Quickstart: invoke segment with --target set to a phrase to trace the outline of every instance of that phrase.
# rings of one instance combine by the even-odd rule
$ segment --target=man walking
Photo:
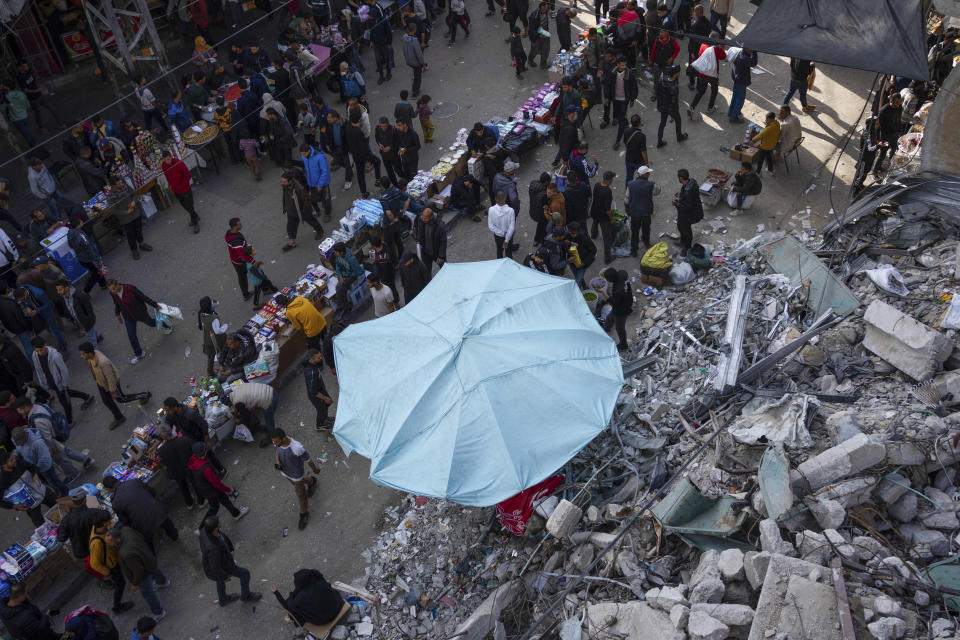
[[[288,436],[283,429],[277,428],[271,438],[272,442],[275,448],[275,468],[293,485],[299,504],[299,514],[298,529],[303,530],[307,525],[309,518],[308,498],[312,497],[318,483],[316,476],[307,478],[304,466],[304,462],[309,465],[314,474],[319,474],[320,470],[312,459],[309,453],[300,442]]]
[[[31,110],[33,111],[38,127],[40,127],[41,133],[46,133],[47,129],[43,125],[41,120],[40,111],[41,107],[46,109],[56,123],[58,128],[63,128],[64,125],[56,112],[49,103],[44,95],[43,91],[38,85],[32,69],[27,61],[21,60],[18,64],[16,77],[18,84],[28,98]]]
[[[225,533],[221,531],[219,519],[215,515],[210,515],[204,519],[200,532],[200,544],[204,574],[216,583],[219,606],[223,607],[238,600],[247,601],[256,601],[262,597],[260,593],[249,590],[250,572],[246,569],[238,566],[233,557],[234,545]],[[241,594],[227,594],[225,584],[231,577],[239,577]]]
[[[896,146],[900,133],[900,125],[902,114],[902,99],[900,94],[894,94],[886,105],[880,108],[874,122],[874,126],[878,134],[878,151],[873,173],[875,179],[880,180],[880,173],[883,167],[883,162],[889,152],[891,158],[896,150]]]
[[[73,286],[58,283],[55,289],[63,301],[63,305],[76,326],[82,331],[87,341],[93,344],[101,342],[103,337],[96,327],[96,318],[88,292],[76,290]],[[95,280],[91,279],[88,281],[92,284]]]
[[[79,347],[81,357],[88,362],[102,401],[104,405],[113,415],[114,419],[108,426],[108,430],[113,430],[124,421],[125,417],[118,407],[117,402],[123,403],[137,401],[141,407],[149,401],[151,395],[150,391],[131,394],[125,394],[119,384],[118,372],[112,362],[90,342],[84,342]]]
[[[613,261],[612,250],[613,246],[613,218],[612,214],[613,196],[611,186],[616,174],[611,171],[607,171],[603,174],[602,181],[594,185],[592,194],[590,215],[592,219],[592,224],[590,236],[596,239],[599,226],[604,248],[604,258],[606,265]]]
[[[512,258],[513,252],[512,240],[514,235],[516,215],[513,208],[506,204],[506,194],[500,189],[495,195],[496,203],[488,209],[488,227],[494,235],[497,259],[503,258],[505,253],[507,258]]]
[[[287,252],[296,247],[297,233],[301,219],[314,229],[314,239],[319,240],[323,235],[323,228],[316,218],[310,202],[311,194],[318,194],[322,197],[323,192],[311,191],[302,183],[303,177],[298,171],[291,169],[284,172],[280,179],[282,198],[282,212],[286,218],[287,243],[282,247],[282,251]],[[259,296],[255,296],[254,300],[256,305]]]
[[[657,109],[660,114],[660,121],[658,132],[657,149],[666,146],[663,136],[668,119],[675,124],[675,129],[677,142],[681,142],[687,139],[688,134],[682,132],[681,119],[679,109],[679,90],[677,82],[680,72],[680,66],[674,65],[667,70],[658,80],[657,91]]]
[[[315,429],[318,433],[325,429],[332,429],[334,418],[329,417],[329,408],[333,402],[333,398],[329,395],[322,377],[323,359],[322,352],[318,350],[309,350],[305,359],[300,365],[304,376],[307,394],[309,400],[317,411]]]
[[[673,203],[677,211],[677,225],[680,236],[680,245],[685,253],[692,247],[693,241],[692,225],[703,219],[703,210],[697,181],[691,178],[687,169],[681,168],[677,173],[681,188],[675,195]]]
[[[177,200],[190,216],[189,224],[192,228],[194,234],[199,233],[199,218],[195,210],[191,184],[191,176],[190,171],[182,160],[173,157],[169,150],[164,150],[161,162],[161,168]]]
[[[726,32],[729,20],[734,4],[734,0],[710,0],[710,22],[712,30],[718,32],[721,39],[726,39]]]
[[[627,124],[626,116],[628,108],[632,107],[636,100],[638,92],[637,80],[634,69],[628,69],[626,56],[619,56],[617,60],[617,67],[610,73],[604,75],[603,79],[605,102],[612,101],[613,115],[617,122],[617,135],[613,148],[618,150]]]
[[[540,67],[545,70],[549,65],[550,34],[549,15],[548,10],[549,6],[547,2],[541,1],[528,18],[528,35],[531,41],[531,45],[528,55],[528,61],[531,69],[535,66],[535,58],[540,57]]]
[[[108,283],[108,288],[115,306],[115,314],[119,322],[125,326],[128,338],[134,353],[131,364],[137,364],[144,356],[137,334],[137,324],[142,323],[149,327],[156,327],[157,323],[154,317],[150,316],[147,310],[149,306],[156,311],[158,308],[158,304],[133,285],[121,283],[112,278]],[[173,330],[172,326],[163,324],[162,328],[168,336]]]
[[[303,164],[308,190],[308,199],[316,209],[316,203],[323,203],[323,221],[328,223],[331,217],[330,176],[330,169],[326,158],[323,153],[305,143],[300,146],[300,156]]]
[[[182,434],[178,437],[174,435],[172,428],[167,423],[162,423],[156,431],[163,441],[157,450],[157,457],[170,478],[176,482],[183,498],[186,509],[191,510],[196,506],[202,506],[204,500],[198,495],[195,502],[193,494],[196,490],[193,486],[188,466],[194,442],[189,436]]]
[[[712,50],[713,64],[707,68],[707,73],[697,71],[697,85],[696,93],[687,111],[688,116],[692,121],[694,118],[694,111],[709,87],[710,95],[706,112],[710,115],[716,111],[715,103],[718,94],[719,82],[719,63],[726,58],[726,52],[722,47],[705,43],[701,45],[698,58],[704,58],[708,51]]]
[[[207,446],[202,442],[194,442],[192,449],[192,455],[189,460],[188,466],[199,497],[207,501],[208,507],[205,519],[215,516],[222,505],[237,521],[249,512],[249,507],[243,506],[238,509],[230,500],[230,496],[234,494],[233,489],[223,483],[217,475],[207,457]]]
[[[241,231],[243,225],[239,218],[233,217],[228,222],[229,228],[225,235],[226,242],[231,263],[237,275],[239,287],[243,300],[247,301],[251,296],[249,289],[246,264],[253,261],[253,257],[245,254],[244,250],[247,245],[246,241]]]
[[[412,98],[417,98],[420,93],[422,74],[425,62],[419,38],[416,36],[417,25],[412,22],[407,24],[406,31],[402,38],[402,42],[404,57],[407,65],[411,67],[413,71],[413,82],[411,92]]]
[[[757,52],[744,48],[732,63],[731,74],[733,83],[732,94],[728,111],[728,117],[731,122],[742,123],[741,111],[745,101],[746,92],[752,81],[751,69],[759,64]]]
[[[71,460],[82,463],[84,470],[88,469],[93,465],[94,461],[88,454],[90,450],[76,451],[68,447],[57,438],[53,423],[55,413],[49,406],[39,403],[35,403],[27,397],[21,397],[15,401],[13,406],[42,437],[49,451],[54,463],[58,465],[67,477],[69,482],[78,477],[81,473],[72,465]]]
[[[634,179],[628,183],[625,198],[625,207],[630,218],[631,240],[631,257],[638,257],[640,235],[646,248],[650,248],[650,229],[654,206],[653,197],[660,192],[660,186],[648,179],[653,170],[644,165],[638,168]]]
[[[113,589],[113,603],[112,612],[116,614],[124,612],[130,609],[135,605],[132,601],[121,601],[126,584],[122,569],[119,565],[116,547],[107,543],[106,538],[111,520],[109,513],[105,513],[95,523],[89,535],[89,555],[86,563],[93,572],[102,580],[109,579]]]
[[[790,63],[790,72],[791,76],[789,89],[782,101],[782,105],[788,105],[795,92],[799,94],[799,98],[801,103],[803,112],[808,113],[816,110],[816,106],[807,104],[808,78],[815,68],[812,61],[795,58],[791,58]]]
[[[59,399],[68,423],[74,424],[72,408],[70,398],[74,397],[84,399],[80,409],[86,410],[94,401],[94,397],[87,393],[69,388],[69,371],[66,366],[62,354],[52,347],[48,347],[42,337],[36,336],[31,342],[33,348],[32,361],[36,379],[39,386]]]
[[[106,215],[113,217],[123,230],[134,260],[140,260],[140,251],[149,252],[153,250],[152,246],[144,242],[142,223],[142,208],[135,193],[129,189],[121,178],[116,178],[111,185],[111,197],[114,202]]]
[[[131,584],[131,590],[140,592],[144,600],[148,605],[155,621],[161,620],[166,614],[157,597],[155,589],[170,586],[170,581],[158,567],[157,558],[151,546],[137,530],[129,526],[109,530],[105,537],[106,544],[116,552],[119,566],[125,580]],[[141,482],[135,480],[136,485]]]
[[[428,207],[421,212],[421,220],[415,231],[416,242],[420,257],[427,268],[427,281],[431,278],[434,263],[441,269],[446,260],[447,236],[446,229],[442,222],[436,220],[433,210]]]
[[[162,529],[172,541],[179,540],[179,534],[176,527],[150,487],[136,479],[120,483],[114,476],[106,476],[102,482],[103,488],[121,525],[131,527],[139,533],[151,550],[155,552],[154,537],[158,530]]]

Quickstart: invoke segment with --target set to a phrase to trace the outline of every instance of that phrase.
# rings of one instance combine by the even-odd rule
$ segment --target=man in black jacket
[[[568,248],[575,246],[577,256],[571,255],[567,258],[568,263],[574,279],[582,291],[587,288],[583,278],[586,272],[595,260],[597,252],[596,246],[586,233],[586,229],[578,222],[574,221],[567,224],[568,235],[567,240]],[[575,265],[579,257],[580,266]]]
[[[361,127],[362,114],[360,110],[350,111],[349,118],[349,123],[342,131],[345,145],[349,151],[356,169],[356,177],[361,193],[361,198],[369,198],[365,179],[366,163],[370,162],[374,165],[376,178],[380,178],[380,160],[371,154],[369,142]]]
[[[529,215],[536,224],[534,242],[534,246],[540,246],[544,241],[546,234],[547,217],[544,213],[544,207],[546,204],[546,189],[552,180],[548,173],[542,172],[538,179],[531,181],[528,188]]]
[[[24,354],[13,342],[10,338],[0,335],[0,390],[6,390],[18,396],[23,394],[27,386],[33,379],[33,370],[30,362]]]
[[[748,196],[757,195],[761,192],[762,184],[759,175],[754,171],[750,162],[743,161],[740,170],[734,175],[734,185],[731,190],[736,203],[735,210],[742,210],[744,203]]]
[[[255,341],[248,331],[242,330],[231,334],[226,339],[226,348],[220,359],[220,365],[219,378],[222,383],[228,383],[238,379],[246,380],[244,373],[245,365],[255,362],[258,357],[258,353]]]
[[[8,451],[0,451],[0,496],[5,495],[9,487],[22,478],[26,474],[32,475],[35,485],[40,471],[32,465],[20,459],[20,457]],[[27,508],[21,505],[14,505],[5,499],[0,499],[0,508],[26,512],[35,527],[40,527],[45,521],[39,504],[31,508]],[[44,495],[42,499],[42,504],[48,507],[53,506],[56,502],[57,494],[50,488],[43,484]]]
[[[397,129],[391,125],[388,117],[380,117],[379,123],[374,132],[375,140],[377,144],[382,162],[385,170],[392,184],[397,184],[397,176],[401,171],[400,159],[397,153],[398,148],[397,141]]]
[[[98,520],[105,517],[109,520],[110,516],[106,510],[87,507],[85,503],[85,495],[75,495],[71,497],[72,503],[72,510],[61,519],[57,529],[57,538],[61,543],[69,542],[74,557],[82,561],[89,555],[89,541],[91,529]]]
[[[677,225],[680,236],[680,244],[685,253],[692,247],[693,241],[692,225],[703,219],[703,212],[699,189],[699,185],[696,180],[690,178],[688,169],[679,169],[677,173],[681,188],[675,195],[673,203],[677,211]]]
[[[704,14],[704,10],[702,5],[698,3],[694,7],[694,21],[688,32],[689,36],[688,45],[688,64],[696,60],[699,55],[700,46],[706,41],[705,38],[710,35],[712,28],[709,20]],[[688,87],[691,91],[695,89],[695,85],[696,71],[691,67],[687,71],[689,80]]]
[[[204,442],[207,446],[207,458],[213,467],[222,478],[226,475],[226,470],[216,455],[213,450],[213,444],[209,436],[209,425],[196,409],[185,406],[173,397],[167,397],[163,403],[163,407],[166,424],[177,429],[181,433],[194,442]]]
[[[483,197],[480,184],[469,174],[457,177],[451,188],[451,195],[450,204],[453,209],[461,210],[462,214],[468,216],[475,222],[479,222],[481,219],[477,212],[480,207],[480,203]]]
[[[611,312],[614,317],[618,340],[618,351],[625,351],[628,347],[625,324],[627,318],[632,311],[633,299],[632,289],[627,272],[611,267],[603,271],[603,276],[610,284],[610,292],[606,299],[612,308]]]
[[[7,599],[0,602],[0,621],[11,634],[15,640],[58,640],[61,636],[53,630],[51,621],[48,615],[42,613],[38,607],[29,601],[24,583],[11,583],[10,588],[10,593]]]
[[[897,142],[901,132],[902,99],[900,94],[893,94],[888,103],[879,109],[877,116],[874,122],[874,127],[877,132],[878,150],[875,164],[873,170],[874,177],[878,180],[884,159],[889,152],[891,158],[895,152]]]
[[[158,306],[156,302],[144,294],[135,286],[121,283],[112,278],[108,283],[108,288],[115,306],[115,314],[118,320],[125,326],[129,340],[134,352],[134,357],[130,364],[136,364],[144,355],[137,336],[137,323],[141,322],[150,327],[156,327],[156,320],[148,314],[147,308],[151,307],[156,310]],[[164,324],[162,328],[166,334],[172,333],[174,327]]]
[[[302,371],[304,376],[307,394],[309,400],[316,410],[315,430],[319,432],[325,429],[332,429],[334,418],[329,417],[329,408],[333,401],[327,390],[321,374],[323,366],[323,357],[320,351],[312,350],[308,352],[306,359],[301,364]]]
[[[814,64],[812,61],[795,58],[791,58],[790,63],[790,70],[791,76],[789,89],[782,101],[782,105],[788,105],[795,92],[799,93],[799,98],[804,112],[809,112],[814,111],[816,107],[807,103],[808,80],[809,75],[814,71]]]
[[[199,534],[203,568],[206,576],[215,582],[220,606],[225,606],[239,599],[245,601],[255,601],[261,599],[261,593],[250,591],[249,586],[251,576],[248,570],[237,565],[232,555],[234,547],[230,539],[220,529],[219,519],[215,516],[211,516],[205,519]],[[232,577],[239,578],[241,591],[239,595],[226,593],[225,581]]]
[[[616,174],[612,171],[606,171],[603,175],[602,181],[594,185],[593,190],[590,215],[592,219],[590,238],[596,238],[598,234],[598,227],[604,246],[604,259],[606,264],[612,263],[613,223],[612,213],[613,205],[613,196],[611,186]]]
[[[156,497],[155,492],[144,483],[137,480],[122,482],[111,476],[107,476],[102,481],[104,492],[110,497],[113,510],[117,516],[121,525],[133,527],[141,534],[149,547],[155,552],[154,535],[158,529],[162,529],[174,542],[180,538],[176,527]]]
[[[627,124],[626,115],[628,109],[635,103],[638,93],[638,86],[635,71],[627,67],[627,59],[621,55],[617,60],[617,68],[610,73],[604,75],[603,80],[605,104],[612,103],[614,118],[617,122],[618,130],[616,140],[613,148],[618,150]]]
[[[399,120],[395,123],[397,132],[396,136],[397,152],[399,157],[400,169],[400,176],[405,181],[411,180],[416,174],[418,170],[418,158],[419,150],[421,146],[419,136],[412,128],[409,121],[405,120]]]
[[[158,458],[169,476],[176,482],[180,490],[188,510],[193,510],[195,503],[193,495],[196,491],[195,486],[191,492],[192,479],[188,468],[188,464],[192,451],[194,440],[186,434],[176,438],[168,424],[162,424],[157,430],[163,441],[157,451]],[[196,506],[202,506],[203,499],[198,492],[196,502]]]
[[[96,346],[102,341],[103,337],[96,327],[96,316],[92,306],[90,297],[87,293],[78,290],[67,284],[56,284],[56,291],[63,300],[63,305],[70,317],[76,325],[84,334],[87,341]]]
[[[571,105],[566,108],[564,116],[559,122],[557,130],[558,151],[552,166],[557,167],[561,165],[568,166],[570,155],[577,145],[579,140],[579,131],[576,125],[579,113],[575,106]]]
[[[435,262],[440,269],[446,261],[447,235],[446,229],[442,222],[436,219],[433,210],[428,207],[422,211],[420,222],[416,229],[416,242],[420,250],[420,254],[427,269],[426,273],[428,283],[432,275],[432,267]]]
[[[24,313],[22,308],[12,297],[12,292],[7,283],[0,279],[0,322],[3,328],[17,336],[20,341],[25,353],[32,353],[31,339],[34,329],[31,322]]]
[[[663,135],[668,119],[674,122],[677,141],[681,142],[687,139],[688,134],[682,132],[679,108],[679,90],[677,82],[680,71],[679,66],[674,65],[666,70],[662,76],[657,80],[657,109],[660,114],[660,122],[658,130],[658,137],[657,148],[661,148],[667,144],[663,139]]]

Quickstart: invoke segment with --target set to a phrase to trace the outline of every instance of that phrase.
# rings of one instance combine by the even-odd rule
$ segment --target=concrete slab
[[[843,640],[835,592],[829,570],[825,567],[801,560],[780,555],[771,555],[748,640],[765,640],[783,633],[790,639]],[[810,575],[820,575],[820,581],[815,582],[810,579]]]

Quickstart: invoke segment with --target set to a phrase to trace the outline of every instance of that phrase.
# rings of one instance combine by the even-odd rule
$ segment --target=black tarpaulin
[[[734,40],[743,47],[763,52],[922,80],[929,79],[923,24],[922,0],[764,0],[744,29]]]

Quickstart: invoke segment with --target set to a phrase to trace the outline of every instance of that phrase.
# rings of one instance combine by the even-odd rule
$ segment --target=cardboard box
[[[666,284],[666,280],[660,277],[647,274],[641,274],[641,282],[644,284],[660,288]]]
[[[70,496],[56,499],[56,504],[47,511],[44,515],[45,519],[49,521],[54,525],[58,525],[65,516],[76,508]],[[100,507],[99,502],[95,496],[87,496],[85,500],[85,505],[90,508],[96,509]]]
[[[753,163],[756,161],[757,155],[759,150],[757,148],[747,147],[740,151],[733,148],[730,149],[729,153],[729,157],[742,162],[745,161]]]

